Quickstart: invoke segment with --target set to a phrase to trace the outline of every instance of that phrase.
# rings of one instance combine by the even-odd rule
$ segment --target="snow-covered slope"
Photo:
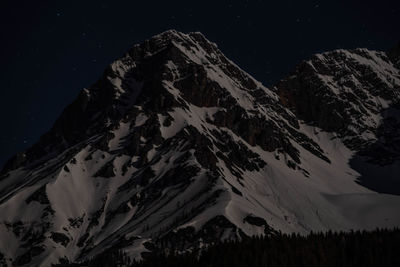
[[[67,107],[54,126],[36,145],[12,158],[5,166],[0,181],[0,262],[17,265],[47,266],[60,261],[79,261],[112,248],[124,249],[130,256],[139,257],[142,252],[155,249],[190,250],[227,238],[240,238],[246,235],[271,234],[277,231],[306,233],[310,231],[362,229],[400,226],[400,196],[378,193],[366,188],[360,180],[363,173],[351,164],[354,159],[360,164],[381,168],[364,160],[364,153],[380,140],[380,127],[388,116],[380,115],[389,108],[395,115],[399,89],[399,71],[383,53],[365,50],[339,51],[318,55],[270,91],[228,59],[200,33],[183,34],[172,29],[135,46],[124,56],[110,65],[98,82],[81,92],[76,101]],[[383,147],[398,143],[397,135],[399,128],[396,117],[390,115],[392,138],[384,131]],[[397,157],[390,156],[392,160],[385,169],[398,168]],[[335,116],[344,120],[340,123],[327,121]],[[328,108],[330,101],[341,103],[338,107]],[[336,77],[343,77],[344,86]],[[339,59],[330,59],[338,53]],[[319,95],[314,88],[324,92]],[[354,140],[361,140],[357,146]]]

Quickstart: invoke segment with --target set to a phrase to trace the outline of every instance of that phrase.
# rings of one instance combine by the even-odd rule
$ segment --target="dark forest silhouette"
[[[326,267],[335,266],[350,266],[354,267],[381,266],[389,267],[400,266],[400,229],[392,230],[377,230],[369,232],[365,231],[338,232],[314,233],[304,236],[297,234],[279,234],[272,236],[247,238],[241,241],[227,241],[211,246],[200,254],[196,252],[180,255],[158,251],[144,255],[144,260],[139,262],[133,261],[124,253],[118,250],[113,250],[106,252],[91,260],[80,264],[60,264],[56,266],[79,266],[100,267],[104,266],[111,267],[123,266],[144,267],[150,267],[188,266],[193,267],[204,266],[208,267],[225,266],[233,267],[260,266],[283,267],[281,266],[305,267],[322,266]]]

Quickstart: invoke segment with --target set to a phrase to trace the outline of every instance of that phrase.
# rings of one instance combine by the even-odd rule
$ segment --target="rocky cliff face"
[[[340,50],[316,56],[298,67],[294,73],[270,91],[224,56],[216,46],[199,33],[185,34],[171,30],[163,33],[133,47],[126,55],[111,64],[97,82],[81,92],[76,101],[66,108],[51,130],[33,147],[11,159],[2,171],[0,181],[0,241],[0,257],[5,264],[46,266],[61,261],[79,261],[112,248],[121,248],[133,257],[140,257],[142,252],[158,249],[183,251],[196,249],[221,240],[259,234],[274,234],[276,230],[305,233],[312,230],[388,227],[400,224],[400,219],[393,211],[400,202],[400,197],[375,193],[360,185],[361,172],[348,163],[357,155],[377,154],[369,148],[381,141],[397,154],[399,125],[397,117],[382,115],[388,110],[394,115],[399,99],[399,71],[386,54],[362,49],[351,51]],[[397,157],[383,151],[392,160],[385,163],[397,169]],[[362,218],[355,215],[366,209]]]
[[[392,165],[400,159],[400,136],[399,132],[400,116],[399,110],[400,104],[400,73],[398,67],[398,47],[394,47],[389,53],[370,51],[366,49],[344,50],[338,50],[322,54],[318,54],[298,66],[292,75],[282,80],[277,86],[278,93],[281,97],[281,102],[292,110],[301,119],[326,131],[335,133],[343,141],[346,146],[356,153],[351,162],[356,170],[361,173],[365,172],[365,168],[359,165],[360,160],[383,166]],[[375,176],[379,174],[362,176],[360,183],[379,191],[399,194],[400,180],[383,172],[378,182]],[[381,182],[387,178],[389,181]]]
[[[312,123],[325,130],[338,133],[343,137],[347,137],[351,147],[353,138],[367,140],[369,134],[372,139],[379,125],[381,112],[391,105],[398,105],[400,98],[399,88],[400,84],[400,74],[398,69],[394,67],[385,53],[372,51],[365,49],[350,50],[338,50],[313,56],[313,58],[300,64],[292,75],[280,82],[277,86],[283,104],[293,110],[300,119]]]

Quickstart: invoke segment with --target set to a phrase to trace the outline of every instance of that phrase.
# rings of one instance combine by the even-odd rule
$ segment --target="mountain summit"
[[[0,175],[0,263],[12,265],[48,265],[62,261],[81,261],[110,249],[121,249],[134,258],[144,252],[158,249],[180,251],[197,249],[225,239],[236,239],[259,234],[273,235],[277,231],[307,233],[311,231],[360,229],[400,226],[400,216],[397,211],[400,204],[399,183],[396,173],[399,169],[399,106],[400,72],[394,60],[385,53],[360,49],[351,51],[341,50],[316,55],[311,59],[300,64],[293,73],[271,89],[265,87],[223,55],[216,45],[197,32],[186,34],[170,30],[134,46],[121,58],[112,63],[97,82],[82,91],[74,102],[66,108],[54,125],[34,146],[10,159]]]

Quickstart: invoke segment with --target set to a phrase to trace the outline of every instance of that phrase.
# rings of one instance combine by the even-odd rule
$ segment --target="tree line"
[[[193,252],[182,254],[152,252],[145,255],[144,260],[140,261],[131,260],[124,252],[117,250],[106,252],[93,259],[81,264],[62,264],[55,266],[96,266],[119,267],[123,266],[134,267],[212,267],[249,267],[257,266],[280,267],[312,267],[316,266],[333,267],[341,266],[356,267],[380,266],[389,267],[400,266],[400,229],[379,229],[371,231],[332,232],[314,233],[304,236],[297,234],[278,234],[270,236],[258,236],[246,238],[240,241],[230,240],[213,245],[200,252]]]

